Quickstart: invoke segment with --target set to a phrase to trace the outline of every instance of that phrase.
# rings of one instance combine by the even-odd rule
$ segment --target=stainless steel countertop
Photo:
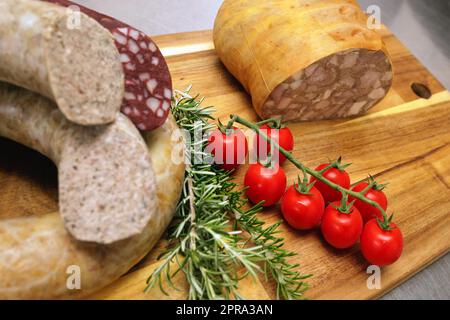
[[[363,8],[375,4],[380,6],[382,23],[386,24],[390,29],[435,76],[443,83],[446,88],[450,90],[450,0],[359,0]],[[115,17],[134,26],[151,35],[211,29],[217,11],[222,1],[214,0],[128,0],[125,5],[123,0],[74,0],[78,3]],[[386,295],[381,299],[450,299],[450,254],[448,254]]]

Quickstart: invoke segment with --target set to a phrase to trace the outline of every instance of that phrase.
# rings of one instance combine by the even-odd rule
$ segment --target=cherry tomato
[[[271,128],[269,125],[265,124],[260,127],[267,136],[277,143],[288,152],[292,151],[294,147],[294,138],[290,129],[285,127],[279,129]],[[255,139],[255,149],[257,153],[258,158],[265,160],[267,156],[271,151],[270,143],[265,140],[260,134]],[[273,159],[278,159],[278,161],[281,165],[287,158],[276,149]]]
[[[341,186],[344,188],[349,189],[350,187],[350,176],[345,170],[337,168],[332,167],[324,172],[322,175],[326,178],[332,182]],[[316,181],[315,186],[322,194],[326,202],[331,202],[338,201],[342,198],[342,194],[340,192],[333,189],[322,182],[317,180],[312,176],[310,182]],[[314,170],[320,171],[330,164],[321,164]]]
[[[361,244],[360,244],[362,253],[366,260],[373,265],[384,266],[392,264],[400,258],[403,250],[403,236],[401,230],[393,223],[390,224],[390,230],[383,230],[375,219],[371,219],[365,226],[361,238]]]
[[[301,193],[295,188],[299,186],[291,186],[282,198],[281,209],[284,217],[288,224],[295,229],[302,230],[309,230],[319,225],[324,211],[325,205],[324,200],[320,192],[314,187],[309,190],[308,194]]]
[[[354,204],[360,212],[362,216],[364,223],[366,223],[370,220],[377,217],[382,220],[382,213],[376,208],[360,200],[350,197],[350,201],[356,200]],[[377,202],[385,211],[387,208],[387,204],[388,204],[386,196],[382,190],[376,190],[376,188],[371,188],[365,193],[365,197],[371,200]],[[369,183],[365,182],[360,182],[351,189],[356,192],[361,192],[369,186]]]
[[[341,202],[332,202],[325,210],[322,220],[321,230],[324,237],[327,242],[334,247],[339,249],[343,249],[351,247],[359,240],[363,229],[363,221],[361,215],[356,207],[352,206],[348,211],[350,213],[341,213],[336,207],[341,207]]]
[[[237,168],[241,164],[245,163],[245,159],[248,153],[248,143],[244,133],[240,129],[233,127],[230,132],[224,133],[217,129],[212,132],[209,138],[208,145],[208,149],[214,157],[215,163],[225,170],[229,171]]]
[[[265,207],[273,205],[279,201],[283,195],[286,189],[286,176],[282,168],[281,169],[277,163],[272,168],[268,168],[259,163],[249,165],[249,168],[245,176],[244,183],[247,188],[246,193],[250,201],[256,204],[262,201],[265,201],[263,205]]]

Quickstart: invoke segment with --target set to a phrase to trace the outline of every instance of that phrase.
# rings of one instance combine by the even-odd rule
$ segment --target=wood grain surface
[[[325,244],[319,232],[297,232],[284,225],[282,226],[287,248],[299,254],[294,260],[300,263],[302,272],[315,275],[309,280],[310,288],[306,297],[313,299],[367,299],[379,297],[449,251],[450,245],[450,118],[450,94],[387,29],[382,29],[382,34],[392,57],[395,71],[394,86],[386,98],[365,116],[352,119],[291,124],[296,140],[295,157],[311,167],[342,155],[345,161],[353,163],[349,170],[354,182],[363,179],[370,173],[382,183],[388,182],[389,211],[395,213],[396,220],[405,235],[405,247],[403,257],[393,265],[382,269],[381,290],[369,290],[366,285],[367,277],[366,271],[367,265],[357,247],[343,251],[334,250]],[[183,89],[192,83],[192,93],[206,96],[205,105],[214,105],[217,111],[215,115],[225,121],[232,112],[253,120],[257,120],[249,98],[237,81],[230,76],[214,53],[210,31],[199,32],[161,36],[154,39],[167,57],[175,88]],[[5,191],[0,194],[0,217],[28,214],[41,214],[56,209],[56,180],[55,169],[49,161],[31,151],[5,140],[0,140],[0,184]],[[156,289],[147,294],[142,294],[146,278],[157,265],[156,257],[166,244],[163,239],[148,256],[119,280],[88,298],[117,299],[178,299],[186,297],[187,285],[181,276],[176,282],[177,290],[169,290],[169,297]],[[273,284],[258,280],[247,279],[241,286],[243,295],[252,299],[274,298]],[[429,100],[418,98],[411,89],[412,82],[419,82],[429,87],[433,95]],[[261,216],[268,224],[280,220],[279,208],[265,210]],[[297,176],[297,170],[288,163],[285,167],[290,182]],[[236,180],[242,183],[245,167],[236,172]]]

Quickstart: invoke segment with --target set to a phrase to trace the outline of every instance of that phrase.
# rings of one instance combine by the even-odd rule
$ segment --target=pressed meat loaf
[[[286,121],[331,119],[358,115],[365,112],[385,97],[392,83],[393,73],[389,57],[380,35],[367,27],[367,18],[355,0],[280,0],[270,1],[248,0],[225,0],[216,19],[214,29],[214,40],[216,51],[226,67],[243,85],[252,97],[253,107],[262,118],[281,117]]]

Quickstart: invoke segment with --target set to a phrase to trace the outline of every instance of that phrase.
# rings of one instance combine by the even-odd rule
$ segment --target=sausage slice
[[[0,80],[11,83],[41,94],[55,101],[61,111],[70,121],[83,125],[99,125],[113,122],[118,114],[124,93],[124,75],[120,61],[120,56],[110,33],[93,19],[81,13],[72,18],[67,10],[56,5],[44,2],[27,0],[1,0],[0,5]]]

